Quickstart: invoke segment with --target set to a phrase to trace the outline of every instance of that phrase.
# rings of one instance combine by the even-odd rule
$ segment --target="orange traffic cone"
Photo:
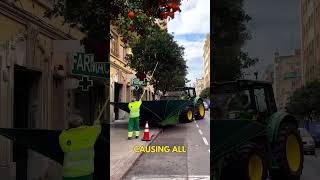
[[[146,120],[146,123],[144,132],[144,136],[142,140],[143,141],[151,141],[150,137],[149,130],[148,122]]]

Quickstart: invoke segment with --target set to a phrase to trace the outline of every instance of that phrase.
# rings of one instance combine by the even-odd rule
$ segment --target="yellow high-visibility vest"
[[[138,101],[130,102],[128,105],[129,111],[130,109],[130,113],[129,117],[131,118],[135,118],[140,116],[140,107],[142,103],[141,99],[140,101]]]
[[[63,177],[76,177],[89,175],[94,172],[94,146],[97,139],[101,131],[101,125],[96,125],[94,126],[82,126],[77,128],[73,128],[68,130],[63,130],[59,137],[59,143],[64,153],[63,172]]]

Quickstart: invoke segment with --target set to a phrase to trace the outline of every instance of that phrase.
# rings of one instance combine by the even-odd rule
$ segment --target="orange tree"
[[[91,44],[97,41],[108,42],[110,37],[109,32],[109,27],[110,23],[116,26],[119,33],[123,38],[124,43],[125,42],[133,37],[142,37],[146,36],[152,32],[152,28],[154,27],[155,19],[170,19],[174,18],[176,12],[180,11],[181,0],[80,0],[56,0],[53,9],[46,12],[45,16],[49,18],[59,16],[63,16],[66,24],[67,22],[71,26],[78,26],[82,32],[84,32],[87,36],[82,40],[86,44]]]

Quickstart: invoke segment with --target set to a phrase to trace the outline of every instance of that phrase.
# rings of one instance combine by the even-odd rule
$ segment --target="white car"
[[[209,106],[206,102],[202,102],[204,103],[205,110],[209,110]]]
[[[304,153],[307,154],[315,155],[315,144],[314,140],[308,131],[304,128],[298,128],[303,144]]]

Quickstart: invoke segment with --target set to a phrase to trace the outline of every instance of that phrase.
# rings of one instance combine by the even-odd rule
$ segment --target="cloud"
[[[181,10],[182,10],[181,14],[177,13],[175,19],[169,21],[168,26],[168,33],[174,33],[174,36],[177,43],[185,48],[185,59],[187,62],[188,69],[188,73],[187,78],[193,83],[197,78],[201,78],[203,75],[203,48],[206,35],[210,32],[210,0],[183,0],[182,3]]]
[[[203,65],[203,48],[206,34],[198,34],[196,35],[190,35],[176,36],[175,39],[179,45],[183,46],[185,48],[184,53],[185,51],[185,58],[187,62],[188,69],[188,73],[187,77],[192,83],[194,82],[196,78],[201,78],[203,75],[203,70],[204,72]]]
[[[244,48],[245,51],[248,51],[250,56],[259,58],[259,62],[253,67],[252,67],[246,71],[251,74],[251,78],[254,71],[258,71],[262,75],[263,71],[266,69],[269,64],[273,64],[274,56],[275,51],[279,51],[280,55],[289,55],[294,53],[294,49],[300,48],[300,0],[285,0],[281,1],[273,0],[266,1],[246,0],[245,3],[245,9],[249,16],[253,17],[252,18],[248,25],[248,29],[252,35],[252,39],[247,42]]]
[[[170,33],[173,32],[178,35],[183,34],[192,34],[199,33],[203,34],[211,32],[210,31],[210,0],[183,0],[182,3],[181,8],[182,12],[180,14],[176,12],[176,17],[168,22],[168,28]]]

